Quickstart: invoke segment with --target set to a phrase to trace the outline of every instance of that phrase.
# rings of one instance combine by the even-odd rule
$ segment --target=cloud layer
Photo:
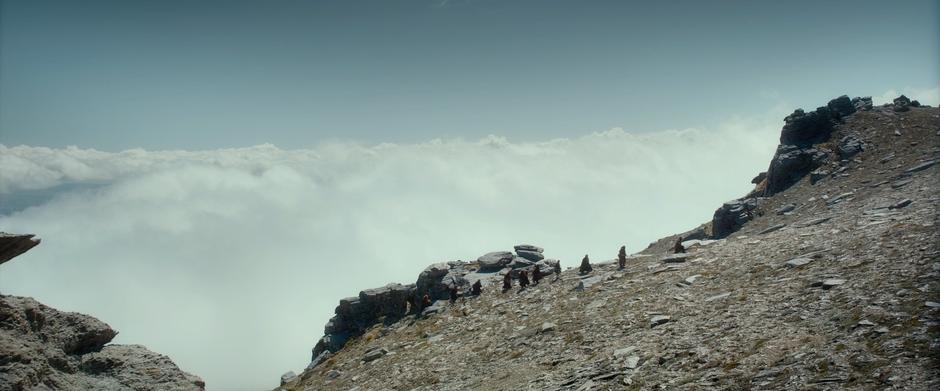
[[[172,358],[185,369],[204,377],[213,390],[270,388],[284,371],[302,369],[338,299],[391,281],[412,282],[425,265],[442,260],[467,259],[524,242],[544,246],[548,255],[571,267],[587,252],[595,259],[612,258],[621,244],[636,252],[657,238],[693,227],[709,219],[712,211],[723,202],[748,192],[752,176],[765,169],[775,146],[784,112],[779,110],[757,119],[736,119],[715,128],[636,133],[614,129],[577,138],[520,143],[493,136],[478,141],[440,140],[411,145],[336,143],[303,150],[283,150],[271,145],[208,151],[128,151],[112,153],[76,148],[0,147],[0,197],[71,184],[95,183],[58,192],[48,201],[0,218],[1,230],[40,234],[44,244],[5,266],[0,281],[4,293],[34,296],[52,306],[93,314],[121,331],[116,343],[141,343]]]

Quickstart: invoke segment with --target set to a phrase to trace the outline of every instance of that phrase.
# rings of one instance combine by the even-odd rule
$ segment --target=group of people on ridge
[[[529,274],[525,269],[518,272],[518,278],[521,289],[526,289],[530,284],[537,285],[544,277],[542,272],[538,265],[533,267],[530,281]],[[584,275],[592,272],[593,268],[586,253],[581,262],[579,269],[579,274]],[[625,246],[621,246],[617,255],[618,269],[625,270],[627,257]],[[480,278],[471,285],[470,289],[466,294],[470,296],[478,296],[482,294],[482,284]],[[513,271],[511,270],[504,275],[502,289],[504,293],[512,288]],[[679,236],[673,247],[674,253],[685,253],[685,247],[682,245],[683,237]],[[450,300],[453,304],[461,296],[456,285],[450,286]],[[432,301],[430,296],[430,292],[426,292],[422,299],[422,309],[432,305]],[[560,262],[553,263],[553,271],[556,275],[555,280],[560,279],[561,269]]]

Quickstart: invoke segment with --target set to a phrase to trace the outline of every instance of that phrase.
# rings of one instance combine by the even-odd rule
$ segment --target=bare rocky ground
[[[117,345],[108,343],[118,334],[110,326],[90,316],[78,313],[60,311],[44,305],[31,298],[0,294],[0,391],[93,390],[136,391],[181,390],[202,390],[205,384],[200,378],[180,370],[168,357],[151,351],[140,345]],[[12,235],[0,233],[0,260],[6,261],[26,251],[40,242],[31,235]]]
[[[940,191],[940,150],[940,109],[913,106],[905,111],[888,106],[859,111],[840,120],[830,137],[814,146],[835,155],[849,134],[863,143],[862,151],[846,159],[833,158],[786,190],[758,200],[752,219],[724,239],[689,242],[687,256],[673,256],[666,250],[674,239],[667,237],[640,254],[631,255],[622,272],[613,261],[594,265],[594,271],[582,277],[573,268],[527,289],[499,292],[500,276],[488,278],[481,297],[462,299],[427,317],[408,315],[393,323],[377,323],[317,365],[296,376],[285,374],[281,390],[500,390],[715,389],[859,389],[940,390],[940,293],[940,232],[937,227]],[[754,194],[760,194],[767,181],[759,181]],[[611,259],[620,245],[611,243]]]

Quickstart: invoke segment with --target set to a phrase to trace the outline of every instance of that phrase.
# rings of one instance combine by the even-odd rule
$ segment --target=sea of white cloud
[[[0,146],[0,197],[12,198],[29,190],[52,189],[56,193],[46,201],[0,216],[0,231],[39,234],[44,242],[26,255],[3,265],[0,287],[3,293],[30,296],[57,308],[92,314],[120,330],[117,343],[138,343],[170,356],[184,369],[203,376],[212,390],[262,389],[275,386],[281,372],[301,370],[310,359],[309,352],[339,299],[388,282],[412,282],[426,265],[443,260],[472,259],[488,251],[511,249],[513,244],[530,243],[545,247],[547,255],[571,267],[586,253],[596,260],[613,258],[621,244],[637,252],[659,237],[689,229],[708,220],[720,203],[744,195],[753,187],[749,179],[766,168],[775,147],[785,111],[775,110],[760,118],[736,118],[712,127],[639,133],[615,129],[574,138],[519,143],[493,136],[480,140],[437,140],[415,144],[332,143],[295,151],[270,145],[206,151],[148,151],[139,149],[113,153],[73,147],[58,149],[28,146]]]

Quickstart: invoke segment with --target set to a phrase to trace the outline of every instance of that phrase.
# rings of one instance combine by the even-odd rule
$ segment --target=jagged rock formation
[[[0,265],[27,251],[34,247],[40,243],[40,239],[30,234],[11,234],[0,232]]]
[[[312,357],[307,369],[316,367],[342,348],[348,339],[362,335],[369,328],[377,324],[392,324],[410,314],[430,315],[441,309],[443,303],[436,303],[426,308],[422,308],[422,299],[426,293],[433,302],[450,299],[451,289],[455,288],[465,294],[471,285],[479,280],[496,275],[500,276],[522,270],[532,271],[535,267],[545,274],[553,274],[553,267],[558,261],[544,258],[542,248],[526,244],[515,246],[516,256],[507,251],[490,252],[478,258],[476,262],[451,261],[432,264],[420,273],[415,283],[406,285],[394,283],[378,288],[361,291],[358,296],[342,299],[325,327],[324,334],[312,350]]]
[[[579,277],[574,270],[563,272],[559,281],[548,281],[521,291],[485,290],[482,296],[442,305],[438,314],[426,317],[408,315],[391,324],[376,323],[315,367],[283,383],[284,390],[497,390],[520,389],[569,390],[629,389],[940,389],[940,374],[935,355],[940,337],[940,239],[938,211],[940,198],[940,110],[903,102],[873,108],[869,99],[847,100],[857,112],[847,114],[846,99],[839,98],[820,113],[799,115],[787,122],[813,124],[818,133],[791,126],[785,139],[797,148],[824,151],[828,157],[819,168],[830,172],[811,182],[808,173],[774,192],[750,194],[752,205],[727,207],[728,214],[746,215],[746,219],[728,219],[732,224],[719,240],[688,240],[687,254],[667,254],[675,239],[660,240],[640,254],[629,256],[626,271],[609,262],[594,263],[594,272]],[[835,149],[849,133],[865,147],[843,162]],[[714,221],[699,229],[710,232]]]
[[[780,142],[767,171],[761,173],[751,181],[757,185],[754,191],[742,198],[728,202],[715,211],[711,226],[711,236],[716,239],[723,238],[740,228],[746,222],[754,218],[753,213],[765,199],[785,190],[809,175],[813,183],[841,169],[856,155],[864,150],[864,144],[857,131],[844,126],[847,118],[857,112],[873,110],[871,97],[858,97],[850,99],[844,95],[829,101],[826,105],[808,113],[799,108],[784,119],[785,124],[781,131]],[[882,107],[896,111],[901,107],[907,108],[911,102],[902,95],[893,104]],[[834,143],[833,131],[839,134]]]
[[[110,326],[90,316],[72,312],[61,312],[27,297],[0,295],[0,391],[37,390],[202,390],[206,385],[200,378],[182,371],[167,357],[150,351],[139,345],[106,345],[118,334]],[[0,259],[11,259],[39,243],[32,235],[4,235],[0,239]]]

